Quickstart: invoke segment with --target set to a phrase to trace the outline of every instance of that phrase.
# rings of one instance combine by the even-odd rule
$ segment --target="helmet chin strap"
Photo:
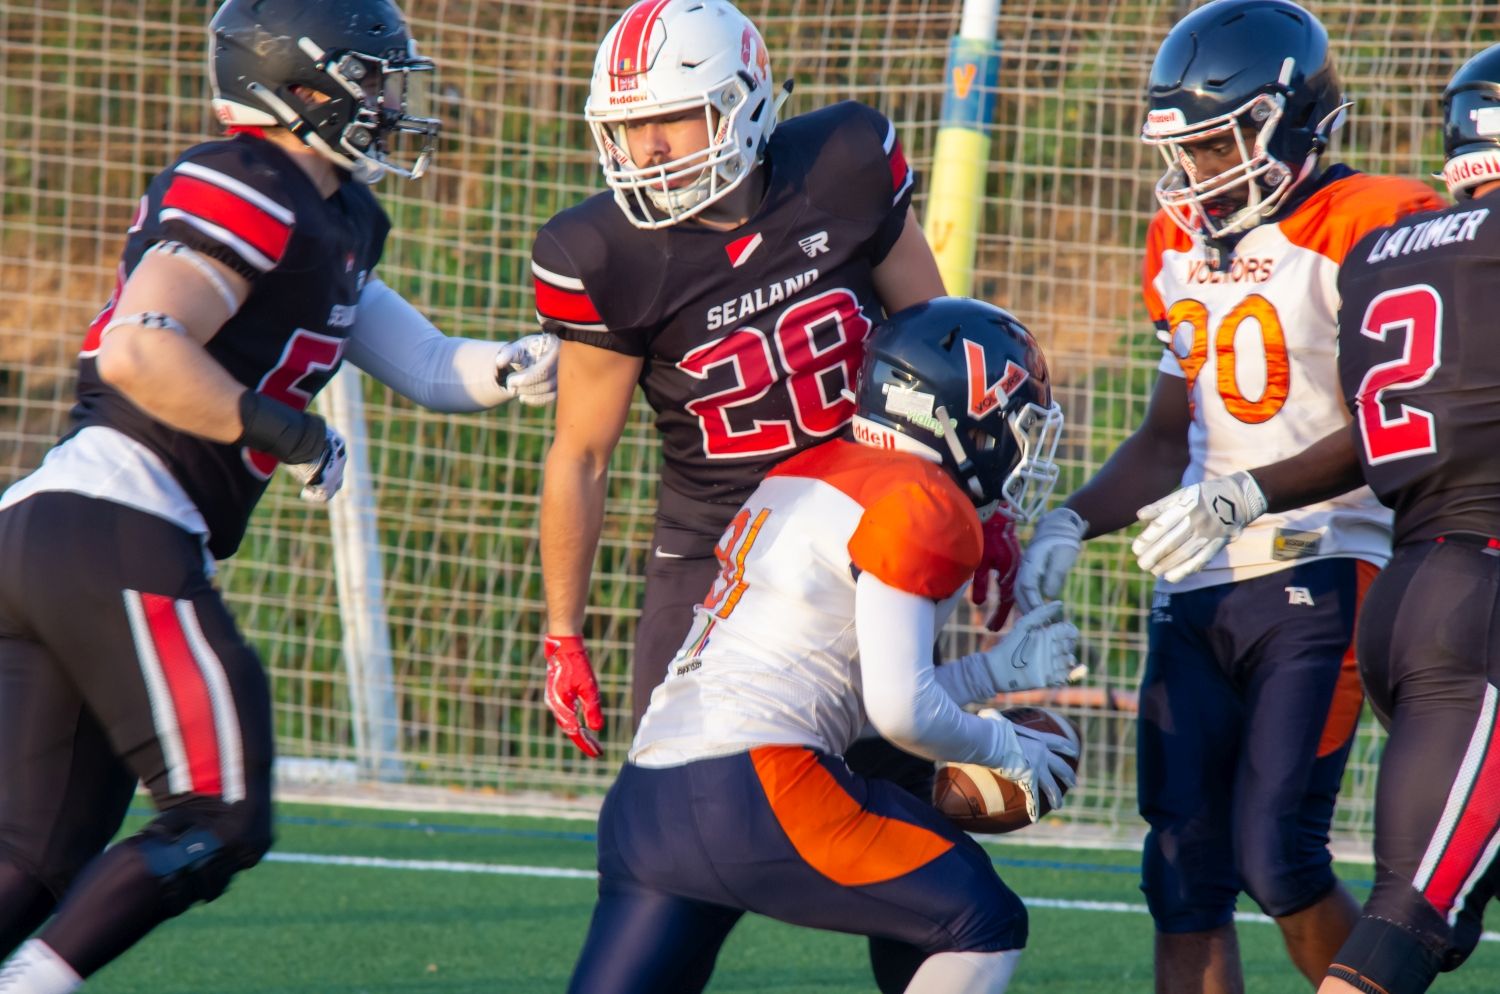
[[[964,449],[958,437],[958,422],[948,414],[945,405],[937,405],[933,412],[936,419],[944,428],[943,437],[956,466],[961,466],[972,463],[970,456]],[[970,474],[963,480],[972,499],[977,501],[986,500],[987,496],[976,474]]]

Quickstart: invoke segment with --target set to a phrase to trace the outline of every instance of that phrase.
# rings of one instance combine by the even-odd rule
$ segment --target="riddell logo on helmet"
[[[991,384],[988,379],[987,366],[983,346],[971,340],[965,339],[964,343],[968,372],[969,388],[968,413],[975,418],[981,418],[1006,402],[1029,378],[1029,373],[1009,358],[999,379]]]
[[[853,435],[856,441],[867,446],[893,450],[897,448],[893,433],[889,430],[873,424],[861,418],[855,418],[852,422]]]
[[[1175,108],[1151,109],[1147,115],[1145,129],[1147,134],[1155,134],[1180,130],[1186,126],[1186,120],[1182,110]]]
[[[1500,179],[1500,153],[1470,153],[1457,157],[1445,165],[1442,178],[1450,185],[1477,178],[1490,177]]]

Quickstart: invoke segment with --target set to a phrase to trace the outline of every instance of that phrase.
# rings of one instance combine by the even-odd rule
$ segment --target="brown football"
[[[960,828],[974,833],[995,834],[1011,832],[1031,824],[1026,809],[1024,792],[1015,784],[986,767],[972,764],[939,764],[934,785],[933,804]],[[1016,724],[1067,736],[1082,748],[1080,731],[1070,720],[1054,711],[1038,707],[1015,707],[1002,712],[988,710],[979,712],[982,717],[1002,716]],[[1040,814],[1045,815],[1051,809],[1044,796],[1038,799]],[[1079,760],[1070,757],[1067,761],[1076,771]]]

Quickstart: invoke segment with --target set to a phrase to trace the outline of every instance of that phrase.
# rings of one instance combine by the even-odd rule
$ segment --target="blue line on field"
[[[403,821],[373,821],[339,818],[278,814],[275,819],[281,824],[311,827],[373,829],[459,836],[517,838],[593,843],[597,841],[596,833],[514,828],[498,826],[466,826],[413,820]],[[1120,875],[1138,875],[1139,869],[1136,865],[1104,864],[1014,857],[992,856],[993,865],[1004,868],[1054,870],[1078,873],[1098,873]],[[1373,887],[1373,880],[1342,880],[1346,885],[1363,888]],[[151,808],[131,807],[129,815],[148,817],[155,813]]]

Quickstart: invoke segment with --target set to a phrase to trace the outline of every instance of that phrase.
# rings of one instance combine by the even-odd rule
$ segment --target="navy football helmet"
[[[407,113],[423,92],[417,82],[434,69],[432,61],[417,55],[402,12],[389,0],[226,0],[210,22],[210,70],[214,111],[221,124],[233,127],[284,126],[315,151],[369,183],[389,171],[414,180],[425,172],[435,148],[440,121]],[[406,164],[396,161],[390,146],[398,140],[419,143]],[[303,99],[293,87],[311,90],[325,99]]]
[[[854,438],[863,444],[912,452],[943,465],[979,508],[1003,502],[1013,516],[1029,521],[1041,510],[1056,482],[1058,470],[1053,459],[1065,418],[1051,397],[1049,376],[1042,352],[1026,328],[1006,311],[975,299],[944,297],[890,315],[869,337],[856,395],[857,408],[852,427]]]
[[[1473,188],[1484,183],[1500,180],[1500,45],[1495,45],[1474,56],[1457,71],[1443,93],[1444,139],[1445,164],[1442,175],[1451,194],[1458,199],[1469,199]]]
[[[1168,168],[1156,187],[1157,198],[1171,218],[1188,232],[1218,240],[1244,232],[1277,212],[1297,187],[1318,176],[1318,162],[1347,109],[1324,27],[1312,14],[1289,0],[1215,0],[1185,16],[1167,33],[1148,76],[1148,114],[1142,130],[1142,141],[1161,150]],[[1212,177],[1198,176],[1183,143],[1232,134],[1242,161],[1239,166]],[[1241,186],[1248,188],[1244,205],[1225,213],[1222,197]]]

